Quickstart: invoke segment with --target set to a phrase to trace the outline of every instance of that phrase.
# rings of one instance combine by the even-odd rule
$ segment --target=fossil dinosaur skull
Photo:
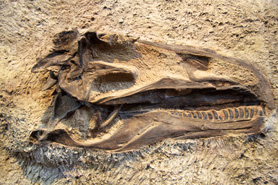
[[[50,76],[43,90],[56,86],[56,93],[53,103],[48,112],[52,112],[52,116],[46,119],[46,128],[33,131],[30,138],[43,142],[54,142],[71,146],[104,149],[118,152],[136,149],[144,145],[152,144],[167,138],[183,139],[209,137],[236,134],[253,134],[259,132],[263,127],[265,118],[274,107],[274,99],[270,84],[262,74],[250,64],[244,61],[233,58],[223,56],[211,50],[186,46],[168,45],[133,39],[116,35],[97,34],[96,32],[88,32],[82,35],[75,30],[60,33],[55,36],[53,51],[34,66],[32,72],[38,72],[44,70],[50,70]],[[66,129],[56,128],[57,123],[82,107],[89,111],[93,109],[93,118],[99,122],[91,131],[95,136],[86,140],[74,140]],[[120,125],[107,139],[97,139],[99,133],[104,132],[116,123]]]

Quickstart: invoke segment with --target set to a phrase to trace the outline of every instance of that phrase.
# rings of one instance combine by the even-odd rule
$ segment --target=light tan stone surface
[[[47,54],[52,46],[52,39],[55,33],[76,28],[81,32],[89,30],[95,30],[99,32],[129,35],[135,38],[139,37],[144,40],[160,42],[171,44],[182,44],[205,47],[216,51],[221,54],[249,61],[262,70],[269,79],[273,87],[276,100],[278,96],[278,33],[278,2],[268,0],[244,1],[205,0],[173,1],[130,0],[116,1],[111,0],[103,1],[76,0],[70,1],[53,1],[49,0],[33,1],[1,0],[0,7],[0,40],[0,117],[1,121],[0,130],[1,151],[0,158],[0,184],[104,184],[228,184],[278,184],[278,149],[277,116],[275,111],[266,122],[266,128],[261,134],[253,136],[227,137],[194,140],[178,141],[168,140],[137,151],[118,154],[112,154],[94,150],[86,150],[71,148],[53,144],[46,146],[36,147],[29,144],[29,134],[40,124],[40,120],[44,112],[49,105],[52,98],[51,91],[41,91],[48,74],[30,72],[37,58],[41,58]]]

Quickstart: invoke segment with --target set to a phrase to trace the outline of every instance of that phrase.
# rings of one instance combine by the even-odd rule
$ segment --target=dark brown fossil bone
[[[49,141],[71,146],[109,150],[117,152],[137,149],[142,146],[155,143],[167,138],[183,139],[208,137],[238,134],[253,134],[259,132],[263,127],[265,118],[274,107],[274,99],[270,85],[266,78],[250,63],[237,59],[220,55],[211,50],[185,46],[169,45],[133,39],[113,34],[109,35],[92,32],[81,34],[74,30],[55,35],[53,52],[40,61],[33,67],[32,71],[51,70],[50,77],[44,89],[46,90],[56,83],[56,89],[58,93],[55,97],[52,116],[46,124],[45,130],[41,129],[32,132],[31,139],[39,141]],[[56,124],[64,118],[75,119],[68,116],[82,106],[94,110],[96,115],[100,112],[102,115],[96,120],[97,124],[91,131],[96,138],[100,132],[109,132],[110,127],[117,122],[121,125],[109,138],[98,141],[94,138],[76,142],[65,129],[55,128]],[[170,69],[164,72],[160,65]],[[244,78],[238,74],[245,72]]]

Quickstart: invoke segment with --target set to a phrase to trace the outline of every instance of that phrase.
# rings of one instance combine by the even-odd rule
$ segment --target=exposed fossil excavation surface
[[[54,99],[42,119],[42,125],[30,135],[30,140],[35,143],[44,143],[53,142],[69,146],[102,149],[114,152],[127,151],[158,142],[168,138],[181,139],[211,137],[226,135],[253,134],[263,130],[265,120],[274,106],[274,98],[270,84],[263,74],[251,64],[246,61],[221,55],[209,49],[196,48],[191,46],[170,45],[140,40],[113,34],[99,34],[93,32],[80,33],[76,30],[62,32],[56,35],[53,41],[53,50],[33,67],[32,72],[49,71],[49,78],[42,90],[52,90]],[[77,110],[84,112],[88,117],[86,134],[82,136],[73,133],[72,127],[79,128],[75,123],[75,114]]]

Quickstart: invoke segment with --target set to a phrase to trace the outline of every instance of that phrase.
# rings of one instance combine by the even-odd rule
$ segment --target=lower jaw
[[[234,112],[238,111],[243,113],[236,116],[231,114],[231,108],[228,108],[211,112],[212,111],[199,111],[162,109],[149,111],[142,114],[138,114],[131,118],[123,118],[124,121],[126,119],[126,125],[130,124],[143,125],[146,127],[138,132],[134,136],[134,138],[116,150],[117,151],[126,151],[136,149],[140,147],[159,142],[167,138],[178,139],[187,139],[204,138],[220,136],[234,136],[244,134],[256,134],[262,130],[264,123],[263,108],[259,106],[241,106],[233,109]],[[203,115],[208,114],[212,114],[210,118],[205,119]],[[224,112],[228,110],[229,113],[226,117]]]
[[[254,105],[249,106],[227,107],[223,109],[211,110],[213,109],[197,110],[158,109],[146,110],[139,113],[137,112],[123,111],[119,113],[124,126],[108,140],[103,140],[96,143],[93,138],[81,143],[73,141],[65,131],[57,130],[50,133],[46,140],[66,145],[80,147],[101,149],[114,151],[117,152],[126,151],[140,148],[140,147],[156,143],[168,138],[179,139],[186,139],[203,138],[227,135],[250,134],[254,134],[258,132],[263,128],[264,118],[264,110],[262,106]],[[126,134],[130,134],[130,137],[125,138]],[[126,144],[119,144],[122,142]]]

